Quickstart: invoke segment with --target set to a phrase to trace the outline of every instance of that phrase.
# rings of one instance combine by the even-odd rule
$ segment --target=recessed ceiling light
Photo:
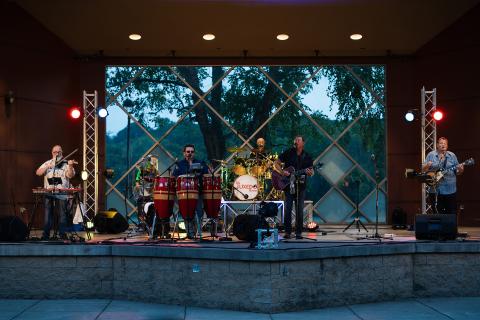
[[[350,39],[354,40],[358,40],[362,39],[363,36],[360,34],[351,34],[350,37]]]
[[[278,34],[276,37],[277,39],[283,41],[289,39],[289,35],[285,34]]]
[[[203,37],[204,40],[208,40],[209,41],[215,39],[215,35],[213,34],[204,34]]]
[[[130,34],[129,37],[129,39],[133,40],[137,41],[135,40],[140,40],[142,38],[140,34]]]

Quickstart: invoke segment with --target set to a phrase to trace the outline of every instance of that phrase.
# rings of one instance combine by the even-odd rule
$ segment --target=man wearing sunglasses
[[[202,187],[202,181],[201,176],[208,173],[208,168],[205,162],[195,159],[195,146],[192,144],[188,144],[183,147],[183,151],[184,159],[177,162],[176,167],[173,173],[174,176],[177,177],[181,175],[194,174],[198,176],[198,185]],[[199,195],[195,212],[197,218],[198,224],[198,229],[201,233],[201,225],[203,217],[203,197],[199,189]],[[187,237],[190,239],[194,238],[194,224],[192,220],[185,221],[187,232]]]

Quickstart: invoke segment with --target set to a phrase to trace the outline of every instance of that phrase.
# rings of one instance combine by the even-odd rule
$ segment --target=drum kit
[[[229,166],[225,160],[214,160],[220,163],[220,169],[218,173],[202,174],[191,174],[181,175],[177,177],[171,176],[158,175],[150,179],[149,188],[142,193],[147,192],[149,196],[143,197],[145,201],[141,207],[139,217],[143,222],[152,239],[156,234],[161,238],[170,238],[170,220],[173,215],[177,223],[178,217],[174,215],[175,199],[178,204],[179,214],[185,222],[194,220],[198,201],[203,201],[203,207],[211,227],[211,236],[216,237],[216,230],[222,199],[246,201],[279,200],[281,197],[281,193],[272,188],[271,177],[271,170],[273,166],[273,162],[277,159],[277,155],[271,154],[266,154],[255,149],[248,156],[240,157],[239,154],[247,149],[234,147],[226,149],[230,152],[238,154],[233,158],[233,163]],[[176,222],[173,234],[177,226]]]
[[[272,188],[271,177],[271,172],[274,162],[279,156],[275,154],[268,154],[258,149],[254,149],[248,154],[243,157],[239,155],[248,150],[244,148],[235,147],[227,148],[228,152],[237,154],[233,159],[233,164],[229,167],[225,161],[218,161],[221,163],[222,191],[224,199],[234,200],[235,199],[242,201],[247,200],[280,200],[283,194]]]

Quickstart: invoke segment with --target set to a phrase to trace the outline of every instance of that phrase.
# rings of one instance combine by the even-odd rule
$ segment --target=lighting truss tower
[[[436,88],[430,91],[426,91],[424,86],[421,90],[421,137],[422,151],[421,149],[422,164],[425,159],[426,155],[430,152],[436,149],[437,134],[436,133],[436,123],[433,118],[433,114],[436,110]],[[432,208],[426,204],[427,197],[427,192],[425,182],[422,185],[422,213],[432,213]]]
[[[98,118],[97,114],[98,98],[97,90],[92,93],[83,92],[83,110],[84,114],[83,123],[83,170],[87,172],[88,176],[83,185],[83,197],[85,205],[85,215],[91,220],[98,211]]]

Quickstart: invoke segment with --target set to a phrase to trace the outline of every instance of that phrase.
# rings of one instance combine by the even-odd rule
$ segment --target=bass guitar
[[[463,165],[463,166],[467,166],[474,165],[475,162],[473,158],[470,158],[465,161],[457,165],[453,165],[448,167],[444,169],[441,169],[437,171],[432,171],[424,173],[426,176],[425,183],[430,186],[434,186],[438,184],[444,177],[447,172],[456,170],[458,166]]]
[[[297,170],[292,166],[282,170],[290,172],[290,176],[285,176],[281,173],[278,172],[274,170],[272,170],[272,183],[273,187],[277,190],[283,190],[288,186],[290,185],[290,179],[305,174],[307,169],[311,169],[319,171],[322,167],[324,163],[318,163],[320,164],[313,165],[313,167]]]

